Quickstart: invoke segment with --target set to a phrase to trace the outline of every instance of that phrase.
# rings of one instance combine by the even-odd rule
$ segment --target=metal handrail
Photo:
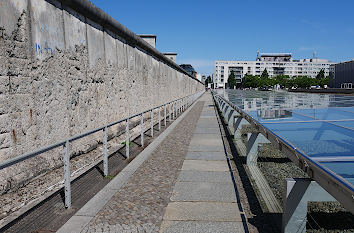
[[[84,137],[103,130],[104,133],[103,138],[103,155],[104,175],[107,176],[108,174],[108,166],[107,143],[107,128],[118,124],[126,121],[126,127],[125,131],[126,135],[126,157],[129,158],[129,143],[130,139],[129,130],[129,120],[136,117],[141,116],[141,136],[145,132],[143,126],[143,114],[151,112],[151,133],[153,137],[153,110],[159,109],[158,114],[159,112],[159,130],[161,127],[161,113],[160,109],[164,107],[164,117],[163,121],[165,126],[167,125],[166,121],[167,121],[166,107],[169,106],[169,122],[171,119],[171,117],[175,118],[177,114],[182,112],[204,93],[204,90],[199,92],[180,98],[174,100],[166,103],[116,121],[104,125],[81,134],[76,135],[59,142],[46,146],[34,151],[20,155],[10,159],[0,162],[0,170],[11,166],[23,161],[59,147],[64,146],[65,147],[64,164],[64,177],[65,199],[65,205],[67,208],[71,208],[71,198],[70,175],[70,142],[75,141]],[[142,147],[143,145],[143,138],[142,136]]]

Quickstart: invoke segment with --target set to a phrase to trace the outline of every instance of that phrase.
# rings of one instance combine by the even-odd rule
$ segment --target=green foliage
[[[323,69],[322,68],[318,74],[317,73],[316,79],[321,79],[325,78],[325,73]]]
[[[212,83],[211,76],[208,76],[206,80],[205,81],[205,85],[207,88],[208,84],[208,83]]]
[[[230,73],[229,77],[228,78],[228,82],[229,88],[233,89],[236,85],[236,79],[233,69]]]
[[[133,144],[132,141],[129,141],[129,146],[130,148]],[[126,145],[126,141],[124,141],[120,144]]]
[[[264,69],[261,75],[261,78],[264,79],[268,79],[269,77],[267,70],[268,69]]]
[[[242,87],[247,88],[265,88],[272,87],[277,84],[278,84],[283,87],[290,88],[294,87],[305,88],[309,88],[310,86],[314,86],[318,85],[322,87],[329,84],[329,77],[318,79],[313,78],[305,76],[294,77],[290,77],[287,75],[279,75],[273,78],[265,78],[265,76],[262,78],[258,76],[249,75],[245,75],[242,83]]]

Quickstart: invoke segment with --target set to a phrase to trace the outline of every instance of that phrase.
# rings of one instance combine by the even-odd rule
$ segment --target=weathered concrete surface
[[[203,88],[201,84],[138,48],[130,45],[100,25],[68,8],[56,0],[2,0],[0,6],[0,162],[53,143],[114,121],[175,99],[195,93]],[[31,178],[62,165],[63,148],[59,148],[45,154],[0,171],[0,193],[7,192],[28,182]],[[83,154],[97,147],[102,141],[101,132],[79,140],[71,145],[73,155]],[[108,138],[114,138],[121,134],[122,124],[109,129]],[[109,144],[121,144],[120,140],[111,140]]]

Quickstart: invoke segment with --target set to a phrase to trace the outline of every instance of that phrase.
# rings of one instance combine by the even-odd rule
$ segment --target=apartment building
[[[330,66],[334,63],[324,59],[313,58],[311,59],[303,59],[297,60],[293,59],[291,53],[264,53],[260,54],[257,51],[257,57],[255,61],[228,61],[218,60],[214,62],[214,88],[223,88],[227,87],[228,78],[232,70],[236,77],[236,83],[241,83],[243,78],[247,74],[260,76],[266,68],[270,77],[274,77],[278,75],[287,75],[291,77],[296,76],[307,76],[315,78],[322,68],[325,72],[325,76],[328,76],[330,71]]]

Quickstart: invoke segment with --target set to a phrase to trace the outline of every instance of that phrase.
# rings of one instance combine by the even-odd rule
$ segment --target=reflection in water
[[[292,117],[292,112],[291,112],[287,110],[258,110],[257,113],[258,118],[260,118],[264,120],[268,119],[279,119],[288,118]]]
[[[316,108],[320,108],[354,106],[354,97],[332,95],[326,94],[298,93],[281,92],[277,92],[269,91],[269,92],[249,90],[217,90],[217,92],[237,105],[247,112],[252,111],[270,109],[293,109]]]

